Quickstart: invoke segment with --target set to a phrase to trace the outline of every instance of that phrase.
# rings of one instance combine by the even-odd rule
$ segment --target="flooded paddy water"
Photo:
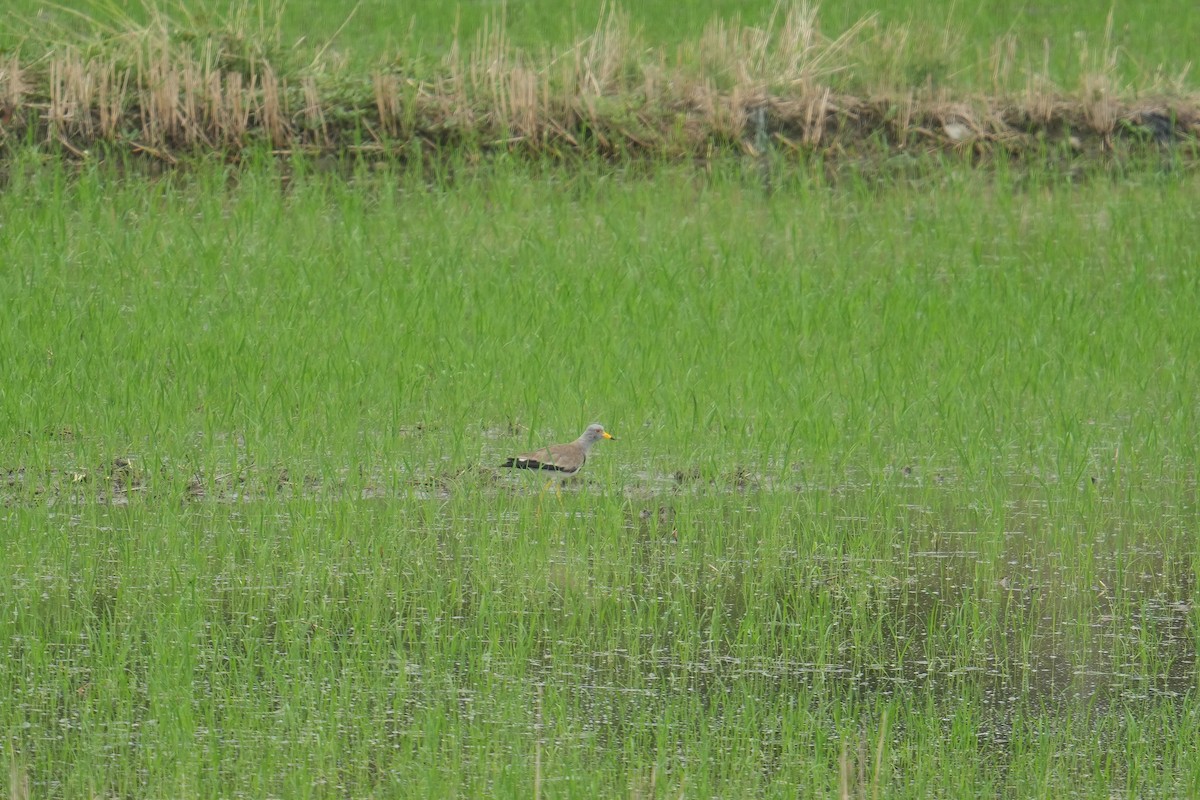
[[[579,770],[611,771],[640,792],[677,781],[719,796],[732,784],[780,794],[820,786],[868,793],[877,770],[1020,793],[1048,766],[1027,744],[1041,736],[1080,752],[1063,774],[1085,773],[1096,754],[1127,748],[1130,735],[1154,749],[1157,719],[1196,716],[1195,491],[1165,491],[1154,503],[1090,477],[1066,487],[1016,477],[984,488],[953,473],[910,466],[840,482],[737,470],[694,480],[611,465],[558,491],[475,467],[453,477],[385,476],[331,485],[312,475],[262,489],[192,491],[184,477],[164,485],[135,471],[85,493],[68,475],[56,502],[25,502],[10,476],[5,525],[47,525],[57,537],[8,561],[8,610],[24,631],[6,645],[12,710],[25,720],[25,754],[83,746],[97,767],[123,770],[166,747],[187,746],[192,767],[207,779],[248,786],[243,769],[273,786],[299,788],[285,773],[325,779],[347,791],[375,782],[420,780],[431,792],[465,782],[485,791],[521,790],[532,758],[540,758],[545,792],[584,793],[600,785]],[[936,769],[903,765],[911,750],[940,753]],[[74,791],[49,779],[37,786],[51,796]],[[972,767],[955,778],[947,764]],[[237,778],[220,765],[233,758]]]

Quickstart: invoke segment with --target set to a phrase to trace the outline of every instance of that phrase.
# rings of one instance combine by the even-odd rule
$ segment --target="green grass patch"
[[[1194,43],[1200,35],[1200,23],[1189,0],[1169,0],[1151,5],[1093,0],[1050,6],[1016,3],[991,3],[975,8],[953,0],[924,3],[885,3],[851,0],[819,5],[823,32],[834,37],[866,17],[875,17],[879,29],[891,31],[896,44],[914,48],[909,77],[919,84],[929,79],[938,84],[990,88],[993,76],[988,57],[997,42],[1009,42],[1039,67],[1048,45],[1051,76],[1064,85],[1074,84],[1086,63],[1085,50],[1102,40],[1107,14],[1114,12],[1114,45],[1122,49],[1122,79],[1135,81],[1161,67],[1178,70],[1195,59]],[[260,20],[277,30],[285,47],[311,53],[323,48],[361,71],[398,52],[418,50],[439,58],[459,39],[467,43],[493,19],[497,6],[485,3],[447,3],[425,0],[397,5],[387,0],[365,0],[352,4],[315,0],[162,4],[167,9],[180,8],[201,24],[218,24],[236,8],[241,19],[255,28]],[[660,0],[625,4],[633,26],[651,43],[672,47],[696,40],[715,18],[764,28],[779,5],[775,0],[745,0],[679,4]],[[576,0],[566,5],[548,0],[509,0],[502,11],[514,43],[533,50],[567,46],[592,31],[610,5],[602,0]],[[8,8],[20,17],[70,25],[74,15],[45,0],[12,0]],[[83,7],[92,10],[119,8],[119,15],[143,24],[153,17],[155,5],[96,2]],[[0,45],[12,48],[29,39],[18,24],[0,31]]]
[[[103,168],[15,167],[0,201],[3,282],[0,483],[4,559],[0,559],[0,731],[15,796],[651,796],[1193,795],[1200,786],[1196,698],[1197,350],[1197,184],[1184,173],[1090,174],[1075,184],[1002,171],[986,182],[967,167],[940,166],[878,181],[779,167],[765,192],[758,167],[554,170],[507,159],[479,166],[353,168],[345,177],[267,159],[253,170],[200,165],[159,180],[124,179]],[[557,494],[495,466],[512,453],[571,438],[595,420],[620,438],[599,444],[582,475]]]

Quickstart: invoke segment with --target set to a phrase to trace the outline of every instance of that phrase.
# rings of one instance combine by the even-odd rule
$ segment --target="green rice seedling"
[[[6,380],[0,384],[0,498],[5,559],[0,559],[0,692],[11,785],[33,794],[380,796],[475,794],[925,797],[934,794],[1188,795],[1195,787],[1194,622],[1197,296],[1193,181],[1146,167],[1064,183],[1047,173],[988,175],[943,162],[881,179],[794,171],[765,193],[757,165],[590,167],[570,174],[512,159],[474,166],[464,157],[433,178],[410,163],[341,174],[267,160],[239,171],[204,162],[159,179],[50,165],[16,165],[0,203]],[[552,498],[495,467],[509,454],[572,435],[601,418],[621,439]]]

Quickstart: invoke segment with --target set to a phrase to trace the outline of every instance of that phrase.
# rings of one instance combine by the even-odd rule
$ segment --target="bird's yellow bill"
[[[605,439],[616,441],[616,438],[606,431],[602,433],[602,437]]]

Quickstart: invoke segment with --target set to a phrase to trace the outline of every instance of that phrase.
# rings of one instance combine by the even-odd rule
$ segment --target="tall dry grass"
[[[230,154],[264,143],[280,151],[398,152],[416,141],[440,148],[464,145],[554,154],[572,151],[681,157],[776,147],[786,153],[838,154],[867,148],[1017,152],[1058,140],[1076,149],[1107,150],[1121,144],[1184,142],[1192,154],[1200,126],[1200,92],[1188,84],[1186,67],[1173,77],[1157,71],[1134,86],[1118,80],[1120,53],[1112,44],[1112,19],[1095,49],[1083,44],[1079,84],[1059,87],[1050,79],[1048,52],[1023,55],[1010,35],[997,40],[990,52],[992,90],[967,92],[934,80],[904,81],[906,59],[947,59],[963,42],[949,30],[939,42],[913,36],[904,26],[883,26],[869,16],[834,38],[822,33],[815,5],[781,4],[763,28],[715,19],[697,40],[670,53],[643,43],[619,7],[607,7],[593,32],[565,49],[531,53],[513,45],[499,16],[468,42],[456,42],[439,63],[384,65],[367,74],[350,74],[325,48],[306,58],[280,44],[277,14],[253,15],[247,5],[236,6],[215,25],[202,26],[180,6],[152,8],[147,24],[116,14],[103,18],[81,17],[82,25],[39,30],[44,52],[33,58],[8,55],[0,64],[0,144],[37,140],[82,157],[99,144],[173,160],[181,152],[214,150]]]

